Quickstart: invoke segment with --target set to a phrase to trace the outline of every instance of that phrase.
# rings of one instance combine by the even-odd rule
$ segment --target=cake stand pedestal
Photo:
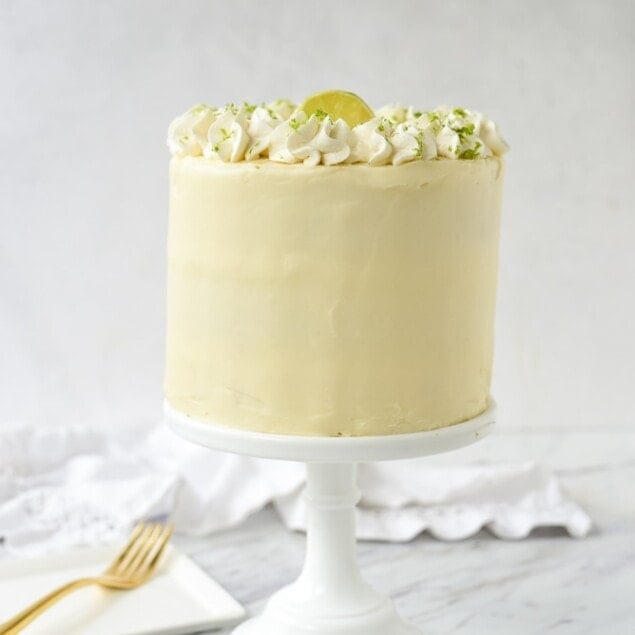
[[[310,437],[250,432],[194,420],[165,404],[165,421],[175,433],[192,442],[214,449],[263,458],[306,462],[307,480],[304,496],[308,514],[306,556],[302,572],[295,582],[277,592],[270,598],[262,615],[244,622],[233,631],[234,635],[411,635],[422,633],[418,628],[403,621],[397,613],[390,599],[378,593],[363,581],[356,559],[355,507],[360,497],[356,484],[356,464],[360,462],[412,458],[449,451],[468,445],[482,438],[495,424],[495,404],[490,399],[490,406],[486,412],[466,422],[433,431],[398,435],[363,437]]]

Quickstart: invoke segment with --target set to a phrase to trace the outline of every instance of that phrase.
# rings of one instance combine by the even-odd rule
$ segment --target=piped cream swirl
[[[226,162],[249,161],[262,158],[284,163],[302,163],[306,165],[335,165],[345,163],[364,163],[372,166],[397,165],[416,160],[429,160],[438,158],[472,160],[506,153],[508,148],[495,123],[477,111],[442,106],[430,111],[418,111],[394,103],[376,111],[376,118],[351,128],[342,118],[335,121],[321,113],[308,117],[287,100],[279,100],[270,104],[237,106],[230,104],[221,109],[199,104],[174,120],[168,129],[168,146],[172,154],[178,156],[204,156]]]

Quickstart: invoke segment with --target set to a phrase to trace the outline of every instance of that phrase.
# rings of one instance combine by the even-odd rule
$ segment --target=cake
[[[171,407],[197,420],[264,433],[324,436],[388,435],[430,430],[466,421],[487,409],[492,367],[500,210],[506,145],[493,122],[475,110],[442,107],[426,112],[394,105],[373,111],[354,95],[328,92],[299,107],[285,100],[261,105],[196,106],[172,122],[167,138],[171,152],[165,397]]]

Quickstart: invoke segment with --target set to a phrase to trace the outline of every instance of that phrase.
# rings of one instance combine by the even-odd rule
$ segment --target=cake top
[[[219,108],[200,103],[172,121],[168,131],[168,146],[173,156],[201,156],[226,162],[250,161],[265,158],[280,163],[330,166],[340,164],[363,163],[371,166],[398,165],[411,161],[443,158],[457,160],[473,160],[504,154],[508,148],[495,123],[479,112],[462,108],[441,106],[428,112],[392,103],[375,111],[354,94],[341,91],[328,91],[311,96],[298,106],[286,99],[256,105],[245,102],[241,105],[230,104]]]

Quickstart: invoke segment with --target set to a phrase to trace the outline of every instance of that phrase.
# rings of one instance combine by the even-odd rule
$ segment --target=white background
[[[393,100],[429,109],[443,102],[483,110],[497,121],[512,147],[508,162],[502,245],[494,392],[501,406],[500,425],[542,429],[600,426],[613,430],[632,421],[635,345],[632,313],[635,308],[633,67],[635,11],[629,1],[334,1],[174,2],[147,0],[109,2],[2,0],[0,11],[0,422],[13,420],[40,425],[84,424],[114,427],[158,420],[161,412],[168,156],[164,137],[170,119],[196,102],[258,101],[287,96],[297,100],[317,90],[338,86],[358,93],[376,107]]]

